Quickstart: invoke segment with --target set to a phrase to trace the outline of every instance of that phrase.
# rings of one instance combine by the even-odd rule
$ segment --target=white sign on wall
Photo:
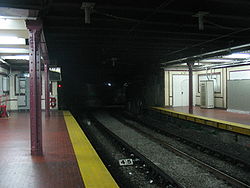
[[[245,70],[243,71],[234,71],[230,72],[229,77],[230,75],[230,80],[237,80],[250,79],[250,70]]]

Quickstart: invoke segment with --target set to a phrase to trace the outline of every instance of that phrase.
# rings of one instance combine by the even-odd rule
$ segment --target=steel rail
[[[154,125],[146,123],[143,120],[132,117],[126,114],[125,115],[127,118],[140,123],[144,125],[146,125],[152,129],[163,132],[160,134],[164,134],[166,136],[173,137],[177,139],[181,139],[182,140],[186,142],[184,143],[192,144],[196,145],[196,146],[204,149],[209,151],[210,152],[216,153],[221,156],[227,157],[229,159],[238,163],[239,163],[243,164],[246,168],[250,169],[250,164],[243,160],[243,159],[236,156],[232,156],[231,153],[225,152],[227,151],[222,151],[215,148],[210,147],[210,146],[199,143],[196,141],[186,137],[179,135],[175,133],[166,131],[165,129],[161,127],[157,127]],[[175,117],[171,117],[172,119],[176,119]],[[157,121],[159,121],[158,119]]]

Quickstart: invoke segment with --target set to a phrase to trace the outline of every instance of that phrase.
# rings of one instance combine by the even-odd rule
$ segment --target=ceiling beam
[[[209,1],[218,3],[229,4],[233,4],[246,6],[250,6],[250,2],[247,0],[236,0],[238,1],[232,0],[225,0],[227,1],[223,0],[209,0]]]
[[[0,48],[22,48],[29,49],[29,46],[27,45],[22,45],[18,44],[20,45],[14,44],[0,44]]]
[[[143,45],[141,46],[147,45],[151,47],[161,47],[174,46],[178,47],[183,46],[187,46],[195,44],[197,43],[192,42],[194,43],[189,42],[189,43],[182,42],[180,41],[179,43],[174,41],[170,42],[164,42],[158,41],[160,42],[149,41],[151,42],[142,40],[141,41],[135,40],[118,40],[102,39],[97,40],[97,39],[94,40],[90,38],[86,37],[86,38],[81,40],[81,39],[78,38],[78,40],[70,39],[65,40],[64,38],[59,39],[52,38],[54,39],[48,38],[47,37],[48,42],[58,43],[62,43],[69,44],[69,43],[73,44],[77,44],[82,45],[90,43],[101,44],[114,44],[119,46],[120,45],[130,45],[134,46],[139,45]],[[218,42],[217,44],[219,44]],[[223,42],[222,44],[224,44]]]
[[[15,36],[21,38],[28,38],[29,35],[28,34],[27,28],[26,30],[1,30],[0,28],[0,35],[3,36],[7,36],[5,35],[10,36]]]
[[[104,31],[111,32],[112,30],[112,33],[121,32],[121,34],[128,34],[129,29],[119,29],[99,27],[89,27],[71,26],[66,27],[62,26],[51,26],[45,25],[45,31],[50,32],[54,32],[58,33],[62,32],[66,32],[77,33],[75,32],[81,33],[85,31],[97,31],[106,32]],[[144,33],[159,34],[163,34],[182,35],[208,37],[214,37],[222,35],[220,34],[210,33],[192,32],[174,31],[154,30],[150,29],[150,30],[137,29],[135,33]]]
[[[95,22],[101,22],[103,25],[105,22],[118,23],[136,23],[139,21],[141,24],[146,25],[155,25],[171,27],[180,28],[182,29],[189,28],[197,29],[199,25],[195,24],[186,24],[174,22],[172,22],[165,20],[164,22],[156,21],[150,21],[138,20],[130,21],[118,19],[106,18],[102,18],[92,17],[92,23],[95,24]],[[72,26],[72,23],[79,25],[80,24],[84,23],[84,22],[83,18],[79,17],[61,16],[48,16],[46,17],[47,23],[47,25],[49,21],[49,23],[53,23],[53,25],[55,25],[54,23],[59,23],[61,20],[61,24],[65,26],[65,28],[68,22],[69,26]],[[205,22],[205,28],[208,29],[223,30],[239,30],[243,28],[236,25],[232,25],[227,27],[221,27],[213,25],[210,24]]]
[[[49,50],[52,49],[59,49],[66,50],[69,48],[73,48],[79,51],[83,50],[82,49],[86,50],[86,47],[95,47],[105,49],[111,49],[114,51],[131,51],[148,50],[152,51],[156,50],[159,52],[164,51],[162,52],[167,52],[170,50],[176,50],[181,48],[179,47],[170,46],[164,47],[158,47],[156,46],[152,47],[148,46],[150,47],[139,45],[124,45],[120,46],[112,44],[104,44],[90,43],[86,43],[82,45],[77,45],[70,43],[69,42],[67,46],[67,43],[61,43],[61,45],[60,46],[60,41],[59,43],[51,45],[49,45]],[[147,55],[149,55],[148,53]]]
[[[66,41],[69,40],[73,40],[82,41],[88,39],[95,39],[99,40],[101,39],[110,40],[114,39],[115,40],[123,40],[121,39],[128,41],[130,40],[135,41],[139,41],[143,40],[143,42],[155,42],[153,43],[166,42],[174,41],[179,42],[200,42],[205,41],[205,39],[189,38],[181,37],[183,38],[177,37],[163,37],[143,36],[139,36],[133,37],[125,35],[103,35],[93,34],[89,35],[89,34],[84,35],[81,33],[77,34],[71,33],[73,34],[63,33],[58,34],[54,33],[47,33],[46,36],[54,40],[62,40]]]
[[[106,5],[102,5],[97,3],[95,7],[96,10],[101,12],[104,11],[104,13],[110,13],[110,11],[122,11],[139,13],[143,13],[147,12],[149,13],[155,11],[155,9],[153,8],[148,8],[129,6],[124,6]],[[218,11],[218,13],[213,12],[209,14],[205,17],[217,18],[221,18],[231,20],[250,20],[249,16],[241,15],[236,15],[222,14],[222,13]],[[65,10],[69,11],[71,8],[73,12],[77,9],[80,9],[81,5],[81,4],[71,2],[73,3],[53,3],[52,5],[54,10],[60,10],[65,11]],[[163,14],[174,15],[184,16],[188,16],[192,17],[193,15],[197,13],[198,12],[193,11],[181,10],[169,10],[159,9],[161,10],[157,10],[157,13]],[[231,0],[227,1],[223,0],[209,0],[220,3],[221,2],[227,4],[240,4],[244,6],[244,7],[249,6],[250,6],[250,2],[248,1]]]
[[[15,8],[27,9],[40,10],[42,9],[42,4],[40,3],[35,3],[34,2],[38,2],[40,1],[30,1],[29,3],[25,3],[25,1],[20,1],[16,2],[18,1],[9,0],[5,0],[5,1],[0,2],[0,7]],[[32,4],[31,2],[32,2],[33,2]]]

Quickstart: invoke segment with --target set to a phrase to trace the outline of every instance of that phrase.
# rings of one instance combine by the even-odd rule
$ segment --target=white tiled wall
[[[10,91],[8,97],[9,101],[7,105],[8,110],[18,110],[17,100],[17,96],[15,94],[15,75],[19,74],[21,72],[17,71],[14,71],[10,72],[7,70],[1,67],[0,68],[0,73],[7,73],[5,74],[9,75],[10,85]],[[44,80],[45,82],[44,76],[44,72],[42,72],[42,100],[41,105],[42,103],[42,109],[45,109],[45,89]],[[58,102],[57,86],[57,82],[52,82],[52,96],[55,97]],[[2,88],[2,79],[3,75],[0,74],[0,95],[3,95]],[[54,109],[58,109],[58,105],[55,106],[57,107],[53,108]]]

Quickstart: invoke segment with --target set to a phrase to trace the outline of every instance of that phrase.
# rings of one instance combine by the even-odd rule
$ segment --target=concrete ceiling
[[[90,17],[91,23],[85,25],[84,18],[84,10],[81,10],[82,0],[48,0],[40,1],[24,0],[22,1],[12,0],[1,1],[0,6],[7,6],[15,8],[27,8],[40,11],[39,16],[43,18],[46,41],[47,41],[50,56],[58,64],[65,67],[80,71],[96,72],[100,72],[128,77],[139,74],[138,70],[150,70],[157,69],[162,66],[162,63],[191,56],[250,43],[250,17],[248,16],[250,8],[250,2],[247,0],[205,0],[201,1],[195,0],[186,1],[174,0],[139,1],[129,0],[124,1],[110,0],[94,0],[95,5]],[[199,30],[199,23],[197,14],[205,12],[202,23],[204,28]]]
[[[12,70],[19,69],[27,71],[28,69],[28,64],[29,56],[28,58],[29,53],[28,38],[29,35],[26,26],[25,20],[36,20],[39,10],[32,10],[27,7],[26,9],[20,8],[14,6],[4,7],[4,2],[1,2],[3,7],[0,7],[0,53],[1,63],[7,64],[7,65],[11,66]]]
[[[28,46],[26,41],[28,37],[28,31],[26,28],[25,24],[25,20],[21,18],[11,18],[4,16],[6,17],[1,16],[3,17],[0,17],[0,58],[2,59],[1,63],[6,62],[11,65],[13,69],[18,68],[25,66],[27,70],[27,67],[28,61],[21,61],[23,60],[17,61],[9,60],[9,58],[13,58],[13,56],[18,57],[26,55],[27,56],[29,52],[29,46]]]

